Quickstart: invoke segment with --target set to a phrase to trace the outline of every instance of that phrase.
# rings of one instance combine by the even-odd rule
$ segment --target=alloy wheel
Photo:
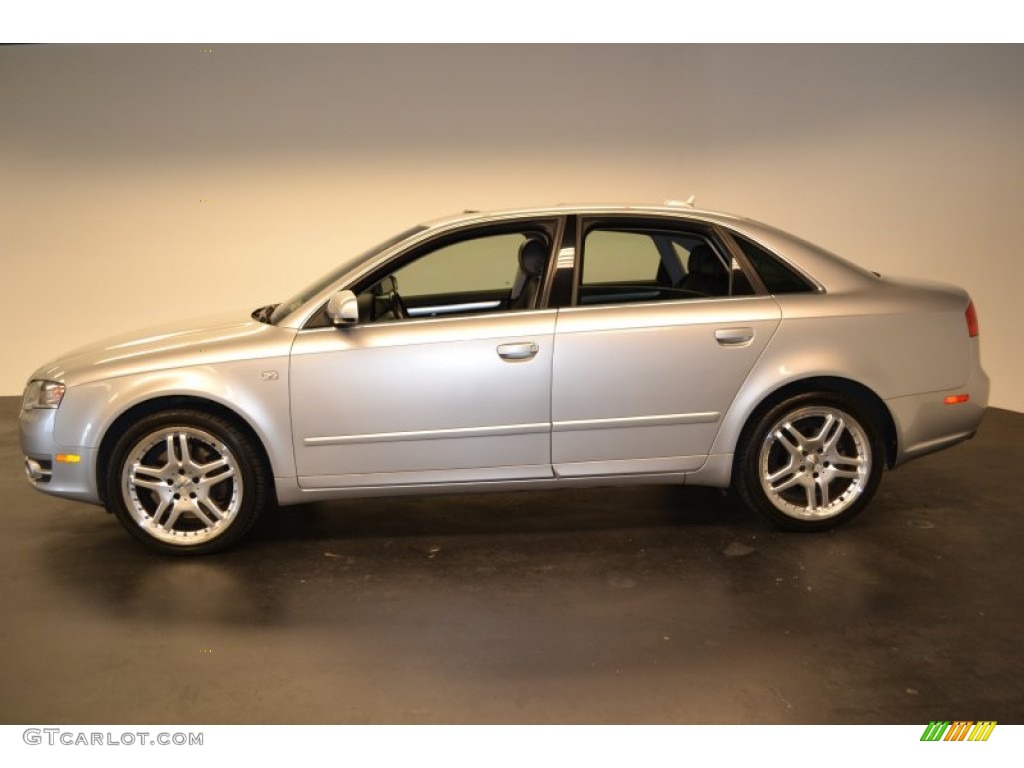
[[[821,521],[840,515],[854,504],[867,487],[872,469],[872,448],[864,427],[847,412],[833,406],[815,405],[797,409],[779,419],[767,432],[760,448],[758,460],[758,474],[762,490],[771,504],[787,516],[806,521]]]
[[[129,452],[123,465],[121,481],[125,503],[134,521],[156,540],[178,546],[193,546],[220,536],[237,517],[243,499],[243,482],[238,460],[225,443],[206,431],[191,427],[175,426],[153,432],[139,440]]]

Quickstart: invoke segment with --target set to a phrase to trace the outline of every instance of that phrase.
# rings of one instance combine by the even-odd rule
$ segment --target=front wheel
[[[838,394],[814,393],[791,398],[768,409],[755,418],[752,428],[745,433],[737,452],[737,462],[734,480],[739,495],[747,505],[780,527],[792,530],[826,530],[848,522],[868,504],[879,484],[883,468],[884,452],[880,431],[870,413],[855,400]]]
[[[202,554],[221,550],[239,540],[254,524],[264,504],[267,491],[266,472],[251,438],[227,420],[201,411],[177,410],[148,415],[127,430],[114,447],[106,479],[107,507],[135,538],[160,551],[173,554]]]

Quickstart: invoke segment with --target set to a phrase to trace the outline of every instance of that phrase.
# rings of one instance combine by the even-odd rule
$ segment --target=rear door
[[[654,218],[595,217],[581,220],[576,238],[571,306],[560,309],[555,330],[555,352],[552,374],[552,462],[556,475],[565,477],[693,471],[704,463],[720,424],[741,385],[781,321],[779,307],[770,296],[756,294],[751,282],[709,225]],[[563,248],[559,265],[571,263]]]

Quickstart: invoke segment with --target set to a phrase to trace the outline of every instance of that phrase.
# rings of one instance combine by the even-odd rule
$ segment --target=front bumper
[[[97,448],[60,445],[54,441],[54,425],[60,409],[22,410],[19,420],[20,443],[25,459],[26,478],[39,491],[57,496],[101,505],[96,479]],[[80,458],[74,463],[56,461],[57,455],[75,454]]]

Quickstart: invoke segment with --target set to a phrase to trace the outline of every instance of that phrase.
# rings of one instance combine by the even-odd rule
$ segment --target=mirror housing
[[[342,290],[330,297],[326,307],[326,313],[330,321],[336,326],[344,326],[356,324],[359,319],[358,303],[355,294],[350,290]]]

